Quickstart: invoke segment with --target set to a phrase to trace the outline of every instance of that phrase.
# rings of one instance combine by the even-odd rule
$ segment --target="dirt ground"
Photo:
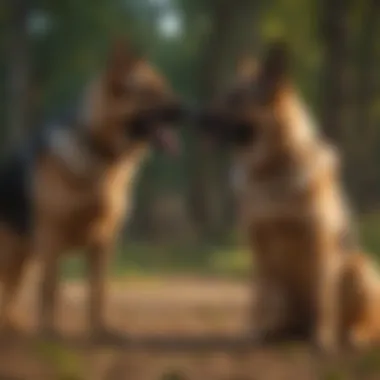
[[[348,357],[322,358],[307,346],[291,344],[285,346],[235,350],[184,351],[149,350],[145,349],[126,350],[121,347],[95,345],[84,348],[42,342],[37,339],[22,338],[0,345],[0,380],[35,379],[144,380],[252,380],[379,379],[380,356],[375,353],[361,357]],[[132,334],[159,334],[163,336],[219,334],[243,334],[250,297],[248,284],[215,280],[206,280],[183,278],[133,280],[112,284],[107,311],[109,322],[113,327]],[[65,283],[62,288],[59,316],[59,326],[65,336],[86,336],[86,289],[83,283]],[[24,325],[29,332],[33,332],[36,320],[36,287],[28,284],[23,291],[19,307]]]

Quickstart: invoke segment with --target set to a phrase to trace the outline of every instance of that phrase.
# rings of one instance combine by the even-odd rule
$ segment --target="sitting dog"
[[[335,148],[328,143],[317,128],[291,80],[289,65],[290,61],[287,47],[282,42],[275,42],[269,49],[261,65],[244,65],[244,70],[238,72],[235,82],[226,92],[220,95],[201,113],[199,122],[203,131],[209,135],[222,141],[230,147],[239,173],[237,183],[244,223],[255,260],[257,272],[257,297],[253,314],[254,338],[265,339],[284,337],[312,337],[319,346],[327,350],[335,349],[345,342],[359,348],[378,340],[380,331],[380,285],[379,278],[370,259],[360,251],[356,238],[349,207],[339,177],[339,156]]]

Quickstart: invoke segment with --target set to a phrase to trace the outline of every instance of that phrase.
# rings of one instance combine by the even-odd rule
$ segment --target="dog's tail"
[[[344,319],[349,322],[348,331],[350,331],[352,343],[356,345],[361,345],[371,343],[380,343],[380,276],[375,264],[368,255],[360,251],[354,251],[346,259],[342,281],[342,296]]]

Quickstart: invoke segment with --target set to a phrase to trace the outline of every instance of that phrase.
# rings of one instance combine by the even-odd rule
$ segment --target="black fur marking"
[[[185,109],[178,104],[173,103],[168,105],[141,111],[135,116],[132,122],[128,122],[126,127],[127,131],[129,137],[136,140],[146,140],[152,138],[154,134],[154,127],[155,127],[161,124],[173,124],[181,122],[185,118],[186,114]]]
[[[51,119],[41,122],[48,127],[32,132],[32,134],[26,137],[25,142],[21,144],[10,154],[2,158],[0,162],[0,222],[4,223],[20,235],[28,234],[31,229],[33,221],[33,205],[31,197],[31,189],[34,166],[37,158],[49,150],[50,140],[50,132],[57,125],[61,128],[64,126],[70,129],[78,128],[77,115],[77,110],[81,107],[76,102],[69,107],[55,115]]]
[[[0,170],[0,220],[20,234],[24,234],[28,232],[31,224],[31,204],[29,190],[29,180],[30,164],[24,154],[17,153],[4,162]]]
[[[230,136],[230,141],[236,145],[239,146],[243,146],[241,147],[248,145],[257,137],[255,133],[256,129],[248,124],[243,122],[236,122],[229,131]]]
[[[0,221],[4,223],[20,235],[26,234],[30,232],[32,220],[32,204],[30,191],[32,174],[35,158],[46,150],[48,145],[46,133],[42,132],[34,135],[32,139],[26,144],[21,145],[11,154],[4,158],[0,165]]]
[[[198,118],[198,123],[202,131],[206,134],[217,139],[222,143],[232,144],[238,146],[245,146],[251,143],[255,139],[257,138],[257,128],[244,120],[239,120],[231,114],[211,113],[206,112],[200,114]]]
[[[128,136],[132,139],[138,141],[140,141],[148,139],[152,136],[153,132],[151,126],[151,121],[147,118],[141,115],[137,115],[133,120],[131,124],[129,122],[126,127]]]

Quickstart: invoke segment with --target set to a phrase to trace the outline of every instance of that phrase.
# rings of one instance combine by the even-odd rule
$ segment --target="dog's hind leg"
[[[60,234],[55,228],[49,228],[40,224],[35,232],[34,250],[36,257],[40,258],[42,266],[41,277],[41,281],[39,293],[38,318],[38,322],[40,333],[44,336],[50,338],[57,336],[57,331],[55,323],[55,317],[59,288],[59,263],[60,255],[65,248],[64,240]]]
[[[279,286],[277,286],[269,280],[258,278],[257,283],[256,298],[252,305],[250,316],[250,320],[249,333],[252,339],[262,343],[267,342],[271,342],[281,340],[288,325],[288,299]]]
[[[359,253],[353,253],[347,260],[341,285],[341,296],[343,328],[343,336],[351,348],[358,349],[363,349],[367,348],[374,343],[378,344],[378,338],[380,330],[379,316],[380,310],[380,279],[376,269],[370,259],[363,254]]]
[[[29,251],[23,242],[18,238],[9,236],[9,238],[3,248],[7,250],[6,255],[7,256],[4,263],[2,277],[2,297],[0,307],[0,328],[2,332],[11,333],[19,332],[23,330],[14,310],[16,297],[18,293],[24,273],[27,261]]]
[[[107,270],[113,249],[113,244],[96,244],[93,246],[88,248],[87,257],[90,290],[89,297],[89,309],[88,307],[90,325],[92,337],[95,337],[101,339],[113,338],[118,333],[109,328],[105,320],[106,281]]]

